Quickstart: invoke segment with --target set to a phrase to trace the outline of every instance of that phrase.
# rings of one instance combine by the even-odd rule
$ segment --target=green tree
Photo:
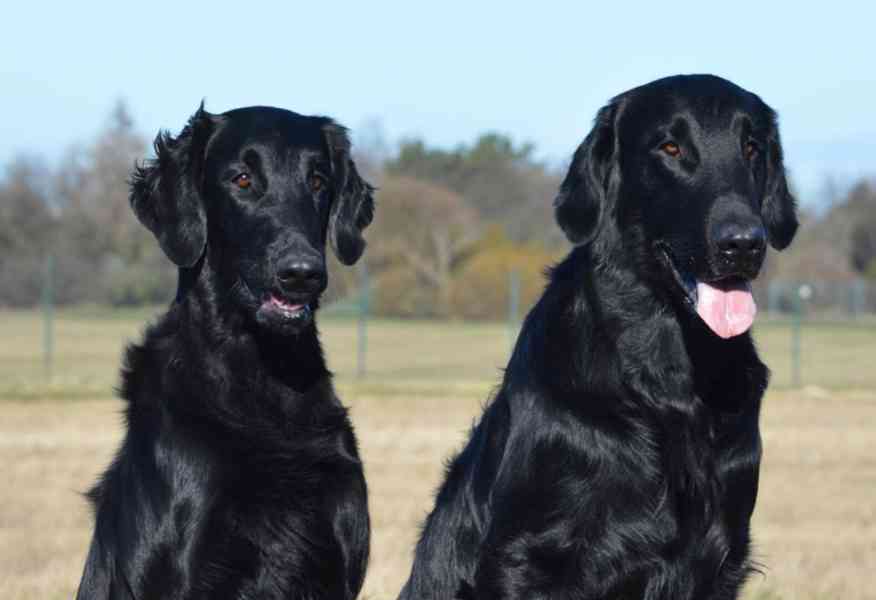
[[[856,272],[868,277],[876,273],[876,191],[869,182],[862,182],[854,187],[850,192],[847,204],[857,209],[857,217],[850,238],[849,258],[851,266]]]
[[[553,246],[561,245],[562,235],[553,223],[551,201],[559,184],[559,176],[534,159],[534,147],[530,144],[516,144],[507,136],[493,132],[480,135],[471,146],[461,145],[452,150],[428,147],[422,140],[409,140],[402,142],[396,157],[386,163],[385,168],[390,175],[411,177],[441,185],[459,194],[485,221],[500,223],[511,238],[519,241],[534,240]]]
[[[469,253],[480,238],[481,228],[477,212],[468,206],[464,198],[446,187],[409,177],[386,177],[381,184],[378,198],[380,205],[370,237],[374,242],[369,249],[368,260],[380,274],[378,278],[378,309],[387,314],[398,314],[410,316],[449,316],[454,272]]]
[[[47,168],[35,160],[22,157],[12,163],[6,170],[5,177],[0,183],[0,305],[21,306],[32,304],[38,299],[41,287],[43,262],[57,222],[51,210],[48,192],[44,186],[47,176]]]

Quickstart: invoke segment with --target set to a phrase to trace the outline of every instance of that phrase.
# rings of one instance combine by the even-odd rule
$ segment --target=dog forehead
[[[621,128],[631,130],[636,134],[647,135],[655,129],[670,127],[684,121],[700,130],[724,132],[736,127],[729,127],[746,118],[754,122],[764,121],[761,105],[758,97],[726,79],[710,75],[678,75],[657,80],[626,92],[616,99],[623,108],[620,121]]]
[[[325,150],[325,131],[326,119],[319,117],[304,116],[288,110],[271,107],[255,106],[231,110],[219,116],[219,126],[209,142],[208,153],[212,156],[219,154],[235,154],[245,147],[260,147],[274,151],[281,155],[286,155],[290,152],[303,151],[320,152]]]

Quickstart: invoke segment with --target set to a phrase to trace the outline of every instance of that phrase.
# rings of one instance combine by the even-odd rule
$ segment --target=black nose
[[[305,292],[309,293],[323,290],[326,282],[326,274],[324,262],[315,258],[295,257],[278,262],[277,268],[277,280],[283,291],[288,293],[299,292]]]
[[[748,225],[731,222],[721,225],[718,229],[715,241],[720,254],[727,259],[735,261],[744,259],[749,260],[758,258],[763,255],[766,245],[766,234],[764,228],[760,225]]]

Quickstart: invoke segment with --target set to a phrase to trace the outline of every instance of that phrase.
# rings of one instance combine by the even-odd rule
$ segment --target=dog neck
[[[222,283],[216,271],[207,260],[202,260],[193,269],[180,269],[178,292],[173,309],[180,314],[179,325],[186,328],[185,335],[179,336],[198,350],[190,357],[208,362],[220,361],[227,364],[231,373],[235,373],[242,381],[253,381],[254,373],[246,372],[247,366],[255,366],[264,371],[263,375],[283,383],[297,392],[304,392],[330,377],[318,337],[315,320],[295,335],[280,335],[262,330],[251,317],[244,314],[222,290]]]
[[[647,392],[640,400],[657,405],[668,402],[688,405],[701,401],[721,412],[736,412],[744,408],[737,405],[739,399],[752,397],[746,393],[733,394],[742,386],[761,385],[761,373],[747,373],[739,370],[756,356],[750,336],[746,334],[726,341],[709,334],[705,326],[693,321],[694,316],[643,280],[634,267],[616,260],[600,262],[590,246],[578,246],[553,270],[550,282],[543,297],[526,320],[527,335],[522,335],[512,358],[519,368],[509,368],[510,373],[524,373],[536,368],[537,378],[564,395],[571,391],[570,402],[577,402],[582,395],[604,397]]]

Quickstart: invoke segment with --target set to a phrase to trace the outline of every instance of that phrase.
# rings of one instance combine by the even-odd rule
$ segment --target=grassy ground
[[[767,397],[763,418],[765,457],[754,527],[758,558],[765,566],[765,575],[753,578],[745,598],[761,600],[861,600],[875,596],[866,585],[876,570],[876,368],[876,330],[867,327],[809,326],[803,330],[803,390],[788,389],[788,328],[782,324],[760,326],[757,337],[767,362],[775,368],[775,386]],[[0,313],[0,463],[3,475],[0,491],[0,589],[5,600],[51,600],[72,597],[80,575],[92,521],[81,495],[109,461],[121,435],[120,404],[111,398],[122,340],[139,332],[147,312],[103,314],[81,312],[65,314],[56,327],[56,368],[51,382],[46,382],[40,357],[41,343],[38,316],[30,313]],[[356,323],[337,321],[322,324],[323,338],[343,396],[352,409],[369,480],[373,526],[372,559],[364,597],[379,600],[394,598],[408,571],[418,524],[431,504],[431,494],[440,479],[443,459],[461,444],[508,352],[508,335],[503,325],[489,325],[376,322],[369,327],[369,377],[356,382]]]

